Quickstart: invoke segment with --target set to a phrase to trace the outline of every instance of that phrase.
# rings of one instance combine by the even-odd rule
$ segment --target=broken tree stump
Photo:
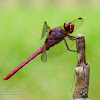
[[[73,100],[89,100],[88,93],[89,85],[89,81],[90,67],[89,63],[86,63],[85,48],[85,36],[81,35],[82,34],[77,34],[76,38],[76,42],[77,54],[77,65],[75,69],[76,76],[77,78],[75,86],[75,90],[73,94]]]

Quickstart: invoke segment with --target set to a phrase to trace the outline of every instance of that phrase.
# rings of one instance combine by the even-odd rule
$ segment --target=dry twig
[[[90,66],[88,63],[86,64],[85,49],[85,36],[81,35],[82,34],[77,34],[76,44],[77,52],[78,50],[77,55],[77,67],[75,69],[76,74],[77,78],[75,89],[74,93],[73,94],[73,100],[89,100],[88,95],[89,80]]]

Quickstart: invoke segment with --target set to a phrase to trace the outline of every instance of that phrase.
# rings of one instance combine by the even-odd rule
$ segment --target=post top
[[[79,37],[85,36],[79,33],[77,33],[76,35],[77,39]]]

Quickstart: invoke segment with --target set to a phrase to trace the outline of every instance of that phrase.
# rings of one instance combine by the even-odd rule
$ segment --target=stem
[[[77,79],[74,93],[73,94],[73,100],[89,100],[88,95],[89,80],[90,68],[90,67],[89,63],[86,64],[85,49],[85,36],[81,35],[82,34],[77,34],[76,38],[77,36],[76,43],[76,47],[78,52],[77,53],[77,67],[75,69]]]

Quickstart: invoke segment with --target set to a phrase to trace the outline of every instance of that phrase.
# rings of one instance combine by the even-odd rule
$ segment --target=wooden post
[[[76,47],[78,52],[77,53],[77,65],[75,69],[77,80],[76,81],[75,90],[73,94],[73,100],[89,100],[88,93],[89,81],[90,67],[89,63],[86,63],[85,50],[85,36],[81,35],[82,34],[77,34],[76,39],[77,37],[76,42]]]

